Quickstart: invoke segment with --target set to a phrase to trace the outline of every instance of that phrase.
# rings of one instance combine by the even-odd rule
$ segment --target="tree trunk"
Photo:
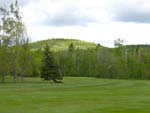
[[[21,77],[21,82],[25,81],[24,80],[24,74],[22,74]]]
[[[15,69],[14,76],[14,83],[16,83],[17,75],[17,73]]]
[[[24,80],[25,71],[26,69],[25,70],[25,65],[23,64],[21,76],[21,82],[25,81]]]
[[[2,77],[2,83],[6,82],[5,81],[5,74],[3,72]]]

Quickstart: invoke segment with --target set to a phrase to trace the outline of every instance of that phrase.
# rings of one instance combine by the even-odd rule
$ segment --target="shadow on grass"
[[[23,80],[25,81],[15,81],[17,82],[11,81],[6,81],[3,83],[0,81],[0,86],[2,84],[32,84],[30,83],[35,84],[43,84],[47,83],[52,84],[63,84],[64,82],[57,83],[52,81],[43,81],[45,80],[38,81],[32,80],[34,81]]]

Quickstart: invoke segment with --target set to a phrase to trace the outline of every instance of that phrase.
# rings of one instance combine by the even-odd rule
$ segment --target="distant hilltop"
[[[51,39],[43,40],[31,43],[30,44],[31,48],[35,50],[42,49],[47,43],[52,49],[52,50],[56,51],[61,50],[65,50],[69,48],[67,47],[71,44],[73,44],[76,50],[77,49],[85,49],[92,48],[96,48],[97,44],[91,42],[81,41],[83,40],[71,39],[56,38]],[[99,45],[100,47],[100,44]]]

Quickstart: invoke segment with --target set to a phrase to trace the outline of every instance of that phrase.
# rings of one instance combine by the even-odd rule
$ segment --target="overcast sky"
[[[27,27],[28,33],[32,40],[33,41],[41,40],[51,38],[72,38],[79,39],[87,41],[99,43],[106,46],[112,47],[115,39],[120,38],[125,39],[127,44],[150,44],[150,0],[18,0],[21,5],[23,16],[23,21]],[[14,0],[0,0],[0,3],[7,5]]]

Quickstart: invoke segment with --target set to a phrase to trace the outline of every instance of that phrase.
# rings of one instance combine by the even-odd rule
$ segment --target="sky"
[[[99,43],[104,46],[113,47],[114,43],[114,40],[120,38],[125,40],[125,44],[150,44],[150,0],[18,0],[21,7],[21,11],[23,15],[23,21],[27,28],[28,35],[30,36],[32,41],[36,41],[41,40],[53,38],[71,38],[83,40],[91,42]],[[0,0],[0,4],[5,5],[3,4],[7,5],[12,2],[15,0]]]

